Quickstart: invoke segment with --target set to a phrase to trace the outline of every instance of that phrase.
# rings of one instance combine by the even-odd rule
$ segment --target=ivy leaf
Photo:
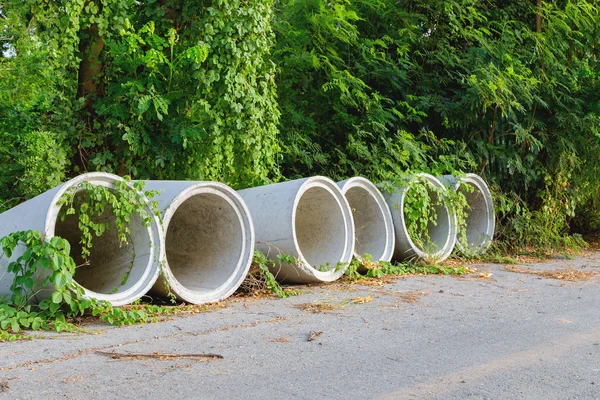
[[[52,293],[52,302],[55,304],[61,304],[63,299],[63,296],[61,292],[56,291]]]

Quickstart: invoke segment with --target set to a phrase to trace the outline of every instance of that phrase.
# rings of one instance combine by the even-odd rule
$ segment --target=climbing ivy
[[[97,168],[128,172],[134,176],[149,175],[163,178],[212,179],[240,187],[265,183],[278,176],[276,158],[278,147],[276,136],[279,113],[275,98],[275,66],[268,58],[273,39],[270,23],[272,1],[220,0],[182,3],[166,0],[160,8],[154,3],[146,3],[135,6],[129,23],[107,42],[105,53],[107,69],[102,79],[108,95],[99,96],[94,106],[99,116],[96,121],[102,134],[96,137],[91,145],[95,154],[90,161]],[[107,138],[110,146],[104,146]]]
[[[94,236],[99,237],[108,230],[115,229],[120,245],[127,244],[129,240],[131,219],[133,215],[137,215],[142,226],[148,227],[156,216],[162,222],[162,215],[158,207],[158,202],[150,200],[159,192],[152,190],[143,191],[144,181],[137,181],[130,187],[127,179],[115,181],[111,188],[100,185],[95,185],[85,181],[71,187],[63,194],[57,203],[60,207],[59,219],[63,221],[70,215],[77,215],[79,229],[81,233],[81,258],[87,262],[93,242]],[[111,220],[103,217],[107,211],[114,217],[114,227],[111,223]]]
[[[7,266],[7,273],[15,275],[10,288],[11,294],[9,298],[3,298],[0,302],[0,341],[11,341],[24,338],[21,330],[26,329],[36,330],[73,331],[78,329],[69,319],[88,312],[114,324],[128,324],[140,321],[145,321],[148,316],[143,312],[130,312],[114,308],[107,302],[86,298],[82,287],[73,280],[76,265],[70,254],[71,249],[68,241],[56,236],[46,241],[40,232],[31,230],[12,233],[0,239],[2,253],[0,259],[16,256]],[[22,254],[15,251],[22,250]]]

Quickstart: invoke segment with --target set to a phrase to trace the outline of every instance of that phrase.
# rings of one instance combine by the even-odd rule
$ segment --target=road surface
[[[44,338],[14,343],[0,343],[0,399],[110,399],[115,398],[150,399],[586,399],[600,399],[600,274],[588,280],[567,281],[529,273],[509,272],[501,265],[479,265],[476,272],[465,277],[443,276],[419,276],[400,279],[384,285],[333,285],[307,288],[306,293],[287,299],[266,299],[228,302],[205,313],[177,317],[165,322],[118,328],[102,325],[86,326],[90,333],[58,334],[44,333]],[[573,272],[600,273],[600,253],[589,252],[572,260],[560,259],[517,267],[534,271],[554,271],[565,268]],[[224,358],[202,359],[188,358],[187,354],[214,353]],[[149,355],[142,357],[120,357],[116,355]],[[179,357],[165,357],[161,354],[173,354]]]

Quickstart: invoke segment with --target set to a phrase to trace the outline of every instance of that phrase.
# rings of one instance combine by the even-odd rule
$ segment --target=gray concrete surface
[[[177,317],[165,322],[122,328],[88,326],[94,333],[48,335],[43,339],[14,343],[0,343],[0,379],[5,391],[0,393],[0,399],[88,399],[92,398],[179,399],[518,399],[600,399],[600,275],[588,281],[569,282],[504,271],[500,265],[477,266],[480,272],[460,278],[449,276],[423,276],[401,279],[382,286],[340,285],[309,287],[306,294],[283,300],[228,301],[227,307],[192,316]],[[211,361],[140,359],[115,359],[99,354],[97,350],[124,353],[218,353],[225,358]],[[531,266],[536,269],[573,268],[584,271],[600,271],[600,253],[591,253],[573,260],[554,260]],[[314,313],[302,305],[327,305],[334,310]],[[356,305],[351,301],[371,296],[371,302]],[[307,341],[311,331],[323,331],[315,340]]]

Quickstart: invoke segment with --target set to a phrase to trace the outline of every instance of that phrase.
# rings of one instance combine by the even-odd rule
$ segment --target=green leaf
[[[64,273],[60,272],[59,272],[54,275],[53,283],[56,289],[61,289],[66,285],[67,279]]]
[[[31,329],[35,331],[40,329],[41,325],[41,323],[37,318],[32,322],[31,327]]]
[[[61,304],[63,300],[63,296],[61,292],[56,291],[52,293],[52,302],[55,304]]]

